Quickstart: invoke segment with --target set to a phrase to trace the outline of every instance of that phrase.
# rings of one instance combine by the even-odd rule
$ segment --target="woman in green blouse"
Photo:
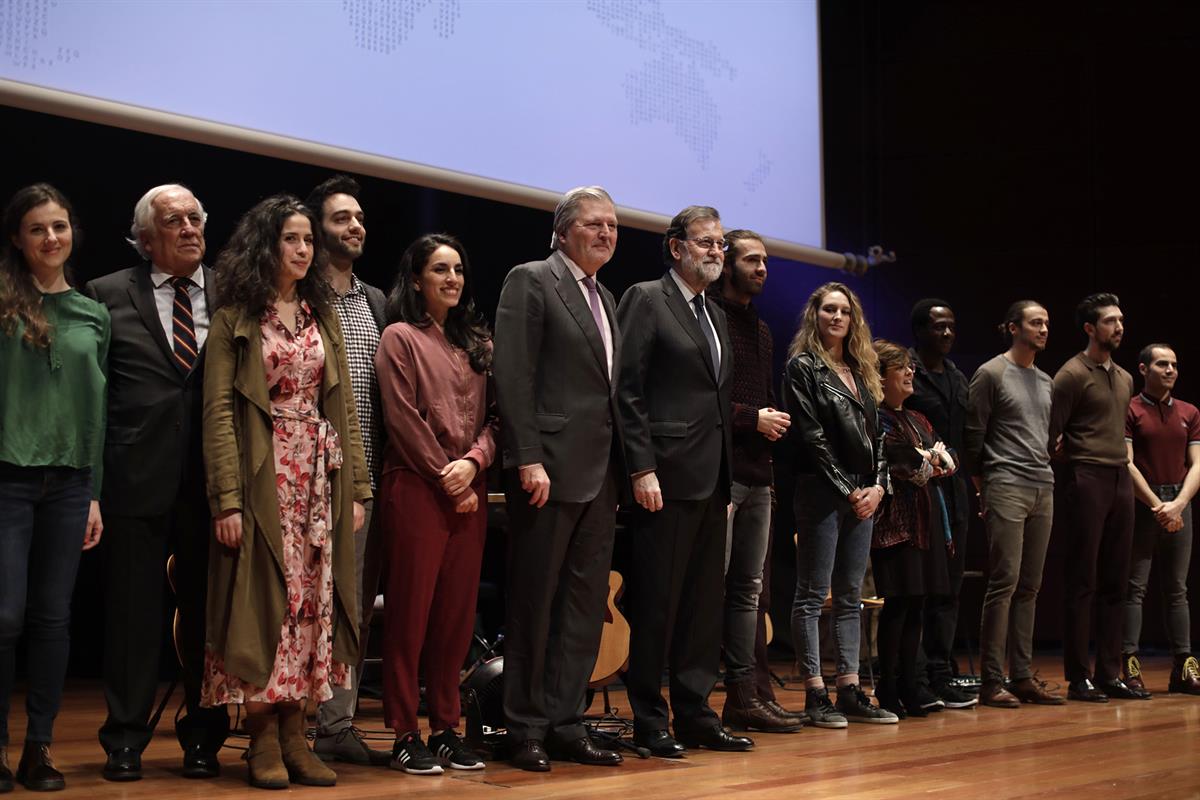
[[[0,246],[0,792],[12,790],[14,777],[8,762],[8,717],[18,639],[25,633],[28,659],[27,728],[16,780],[32,790],[62,790],[65,781],[48,756],[54,721],[59,708],[68,659],[70,604],[81,552],[98,544],[102,529],[98,500],[105,421],[106,363],[110,326],[108,310],[71,288],[67,268],[77,228],[69,201],[50,184],[38,183],[16,192],[3,214],[4,239]]]

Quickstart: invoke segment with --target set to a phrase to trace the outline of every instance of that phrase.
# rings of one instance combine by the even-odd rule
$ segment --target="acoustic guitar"
[[[627,668],[630,650],[630,626],[615,604],[623,592],[623,578],[618,571],[610,571],[608,583],[609,589],[603,629],[596,662],[588,685],[593,688],[600,688],[606,685]]]

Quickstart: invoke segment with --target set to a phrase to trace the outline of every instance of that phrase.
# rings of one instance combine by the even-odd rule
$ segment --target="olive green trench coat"
[[[206,646],[224,659],[225,671],[255,686],[266,687],[272,672],[287,605],[279,505],[277,497],[272,420],[264,366],[259,318],[229,306],[214,313],[206,344],[203,443],[209,504],[214,517],[236,508],[242,511],[243,537],[238,549],[227,548],[213,538],[210,546]],[[359,649],[359,599],[355,590],[355,558],[352,502],[370,499],[371,493],[342,334],[335,311],[316,316],[326,355],[319,403],[322,415],[339,432],[345,464],[330,476],[332,495],[332,567],[334,579],[333,659],[346,664],[357,664]]]

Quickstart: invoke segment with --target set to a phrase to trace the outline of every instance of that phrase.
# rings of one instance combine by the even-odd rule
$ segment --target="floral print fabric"
[[[336,431],[320,415],[317,403],[324,370],[324,349],[318,326],[307,304],[301,304],[295,333],[282,322],[273,306],[268,306],[262,317],[262,352],[273,419],[276,482],[283,546],[282,552],[288,602],[270,679],[265,687],[256,687],[225,671],[221,655],[207,651],[202,702],[206,705],[249,702],[324,701],[332,697],[332,686],[349,687],[348,666],[332,660],[332,635],[333,603],[331,491],[327,473],[342,465],[342,453]]]

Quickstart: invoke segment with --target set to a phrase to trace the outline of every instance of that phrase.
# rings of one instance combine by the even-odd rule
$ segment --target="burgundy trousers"
[[[487,503],[483,471],[472,487],[478,497],[478,510],[465,514],[455,513],[455,503],[438,486],[407,470],[394,470],[384,475],[380,489],[380,508],[386,566],[383,648],[384,706],[385,722],[399,736],[418,729],[419,673],[425,677],[430,730],[435,731],[458,726],[460,715],[459,675],[470,645],[475,615],[481,563],[486,533]]]

